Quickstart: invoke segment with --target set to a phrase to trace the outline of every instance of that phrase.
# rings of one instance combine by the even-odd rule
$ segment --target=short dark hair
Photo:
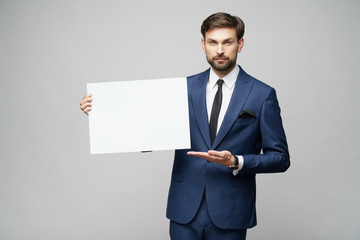
[[[238,40],[239,40],[243,37],[245,29],[245,25],[244,23],[239,17],[230,15],[230,14],[222,12],[218,12],[218,13],[213,14],[204,20],[201,26],[201,32],[205,40],[205,33],[215,28],[223,28],[227,27],[231,28],[235,28]]]

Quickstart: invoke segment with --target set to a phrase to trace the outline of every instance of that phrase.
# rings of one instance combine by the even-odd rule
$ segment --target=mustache
[[[220,59],[220,58],[224,59],[228,59],[230,58],[224,55],[217,55],[212,58],[215,60]]]

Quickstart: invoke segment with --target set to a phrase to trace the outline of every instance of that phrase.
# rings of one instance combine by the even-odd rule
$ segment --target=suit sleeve
[[[283,128],[282,121],[280,114],[280,109],[274,88],[272,89],[262,105],[260,120],[260,130],[262,149],[262,154],[247,154],[243,155],[244,161],[244,165],[240,172],[247,173],[265,173],[284,172],[290,167],[290,158],[285,133]]]

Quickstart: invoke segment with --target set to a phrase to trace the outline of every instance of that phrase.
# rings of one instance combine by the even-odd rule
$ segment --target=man
[[[256,226],[255,196],[255,177],[257,173],[269,173],[286,171],[290,165],[288,149],[275,90],[269,86],[250,76],[236,63],[237,55],[244,45],[243,35],[245,26],[240,18],[224,13],[216,13],[205,19],[201,27],[203,37],[202,46],[211,68],[199,74],[188,77],[188,91],[191,140],[191,150],[176,150],[168,199],[167,216],[170,220],[170,235],[172,240],[213,239],[246,239],[246,229]],[[86,95],[80,103],[82,110],[87,114],[91,109],[91,95]]]

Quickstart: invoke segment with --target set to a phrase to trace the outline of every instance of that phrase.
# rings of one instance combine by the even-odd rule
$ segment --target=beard
[[[227,62],[223,64],[219,64],[214,61],[214,59],[216,59],[220,57],[226,57],[224,56],[217,56],[213,58],[209,57],[207,57],[207,60],[208,62],[211,66],[214,69],[221,72],[222,71],[227,71],[233,68],[236,64],[236,59],[234,58],[227,57],[228,61]]]

